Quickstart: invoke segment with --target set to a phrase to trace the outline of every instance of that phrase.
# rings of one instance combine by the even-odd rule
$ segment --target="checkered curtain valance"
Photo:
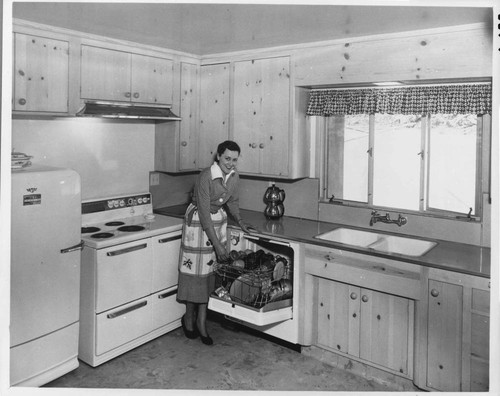
[[[492,96],[491,83],[479,84],[442,85],[424,86],[413,86],[390,88],[333,89],[312,90],[310,96],[307,112],[309,116],[323,116],[369,114],[381,113],[410,115],[415,114],[491,114],[492,102]]]

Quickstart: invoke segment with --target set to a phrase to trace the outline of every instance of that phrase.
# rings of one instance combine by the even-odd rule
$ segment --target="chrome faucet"
[[[384,214],[386,215],[381,215],[375,210],[373,210],[371,214],[370,226],[380,221],[381,222],[389,224],[396,224],[399,226],[405,225],[407,222],[407,218],[402,216],[403,215],[399,214],[398,219],[393,220],[392,218],[391,220],[389,213]]]

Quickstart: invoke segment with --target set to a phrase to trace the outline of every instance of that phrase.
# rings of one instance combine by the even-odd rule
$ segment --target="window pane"
[[[344,182],[343,195],[344,199],[353,201],[364,202],[368,202],[368,156],[367,152],[369,148],[369,115],[354,115],[345,117],[344,152],[343,177]]]
[[[476,180],[476,171],[477,119],[476,115],[432,115],[431,120],[430,133],[429,184],[429,207],[462,213],[468,213],[471,207],[476,214],[475,202]]]
[[[373,205],[415,210],[419,210],[420,172],[421,156],[417,154],[421,151],[421,121],[419,116],[376,114],[375,119],[374,150],[373,149],[374,160]]]

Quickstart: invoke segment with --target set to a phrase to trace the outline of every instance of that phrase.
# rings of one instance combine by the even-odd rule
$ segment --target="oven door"
[[[151,238],[148,238],[97,250],[96,273],[96,312],[100,313],[107,310],[146,296],[151,293],[153,257],[151,242]]]
[[[247,279],[255,277],[249,272],[243,272],[240,276],[225,273],[216,270],[218,280],[217,285],[225,282],[224,290],[218,289],[209,297],[208,309],[221,313],[234,320],[266,332],[271,329],[281,327],[286,323],[291,322],[287,326],[298,327],[298,320],[294,316],[298,313],[300,266],[298,262],[300,255],[300,244],[284,241],[272,240],[266,237],[245,234],[231,230],[228,240],[231,250],[253,252],[261,250],[276,257],[285,258],[288,265],[285,272],[280,273],[280,280],[276,281],[271,280],[271,284],[265,282],[249,283]],[[279,298],[274,300],[267,295],[274,285],[286,285],[293,288]],[[293,335],[291,342],[297,342],[297,329],[292,331]],[[277,330],[277,336],[285,338],[284,334]]]

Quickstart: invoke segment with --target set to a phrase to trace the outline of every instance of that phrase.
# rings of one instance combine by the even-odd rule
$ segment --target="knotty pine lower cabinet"
[[[414,304],[413,300],[347,284],[319,277],[313,277],[313,282],[317,295],[315,299],[314,316],[316,332],[313,336],[313,343],[322,348],[368,362],[372,365],[411,378],[413,369],[413,348]]]
[[[427,326],[419,332],[427,336],[426,349],[418,353],[426,357],[425,378],[417,380],[417,385],[430,390],[475,392],[489,390],[489,341],[490,283],[489,279],[434,269],[430,269],[427,284],[427,297],[428,307],[426,320],[421,322]]]

